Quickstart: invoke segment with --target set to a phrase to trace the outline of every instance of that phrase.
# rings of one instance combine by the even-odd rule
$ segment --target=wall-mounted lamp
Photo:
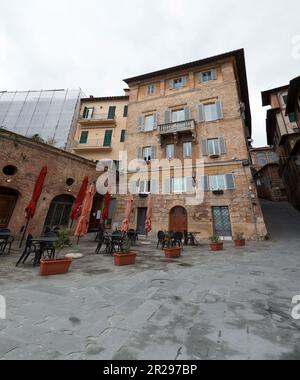
[[[7,180],[6,178],[6,183],[11,183],[12,181],[12,179],[8,178]]]

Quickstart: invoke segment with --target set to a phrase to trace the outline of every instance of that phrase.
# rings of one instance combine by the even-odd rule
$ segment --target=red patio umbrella
[[[151,221],[152,215],[152,211],[153,205],[151,196],[149,196],[148,204],[147,209],[146,219],[145,224],[145,230],[147,234],[152,231],[152,219]]]
[[[79,238],[85,235],[88,231],[88,226],[89,228],[91,210],[92,210],[94,196],[96,192],[95,189],[94,185],[92,184],[87,191],[83,202],[82,210],[81,215],[79,218],[75,233],[75,236],[79,237],[78,238],[77,245],[79,242]]]
[[[20,244],[20,249],[21,247],[25,237],[30,220],[34,217],[36,210],[38,201],[41,195],[46,177],[48,172],[48,167],[44,166],[41,171],[36,181],[31,200],[25,210],[26,225],[25,226]]]
[[[125,218],[122,224],[121,230],[123,233],[127,233],[129,229],[129,219],[132,212],[133,197],[130,194],[127,200],[125,215]]]
[[[71,227],[72,225],[74,220],[78,220],[81,214],[82,207],[86,192],[87,192],[88,182],[88,178],[87,176],[83,179],[81,187],[79,191],[71,211],[70,218],[72,221]]]
[[[109,210],[111,198],[111,195],[108,191],[105,195],[104,202],[104,206],[101,217],[103,221],[108,220],[109,216]]]

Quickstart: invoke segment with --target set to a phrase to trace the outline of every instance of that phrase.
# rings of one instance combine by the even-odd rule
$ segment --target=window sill
[[[221,157],[220,156],[219,154],[212,154],[208,156],[210,157],[209,158],[213,159],[217,159]]]
[[[212,193],[215,195],[223,195],[224,194],[224,190],[212,190]]]

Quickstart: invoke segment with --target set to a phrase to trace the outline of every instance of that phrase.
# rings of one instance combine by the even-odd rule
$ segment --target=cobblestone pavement
[[[0,257],[0,293],[7,298],[7,320],[0,320],[0,359],[300,359],[300,321],[291,319],[292,297],[300,293],[299,262],[299,240],[295,239],[288,244],[277,242],[250,243],[246,248],[238,249],[226,242],[224,251],[216,254],[209,251],[205,242],[196,248],[186,248],[179,260],[166,260],[161,250],[155,250],[155,244],[147,245],[139,244],[136,248],[139,253],[136,266],[127,267],[114,267],[111,257],[94,255],[95,244],[90,240],[81,242],[79,247],[71,250],[84,253],[84,259],[72,262],[70,274],[45,278],[40,277],[37,269],[27,266],[16,269],[14,265],[18,256]]]

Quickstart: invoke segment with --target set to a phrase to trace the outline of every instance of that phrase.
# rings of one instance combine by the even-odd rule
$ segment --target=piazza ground
[[[11,257],[0,257],[0,293],[7,299],[7,320],[0,320],[0,359],[202,359],[300,359],[300,321],[291,319],[292,298],[300,293],[299,262],[300,237],[298,232],[299,214],[287,204],[266,203],[262,204],[271,239],[265,242],[249,243],[246,248],[237,249],[227,242],[224,251],[216,254],[209,251],[205,241],[198,248],[185,248],[181,258],[176,260],[165,260],[162,251],[155,249],[155,244],[145,245],[140,241],[136,248],[139,253],[136,266],[114,268],[111,257],[94,255],[95,244],[90,235],[80,243],[79,247],[73,246],[71,252],[81,251],[85,258],[73,262],[70,273],[66,275],[43,278],[38,275],[38,269],[27,266],[15,270],[14,265],[18,256],[16,252]],[[295,225],[294,229],[286,226]]]

